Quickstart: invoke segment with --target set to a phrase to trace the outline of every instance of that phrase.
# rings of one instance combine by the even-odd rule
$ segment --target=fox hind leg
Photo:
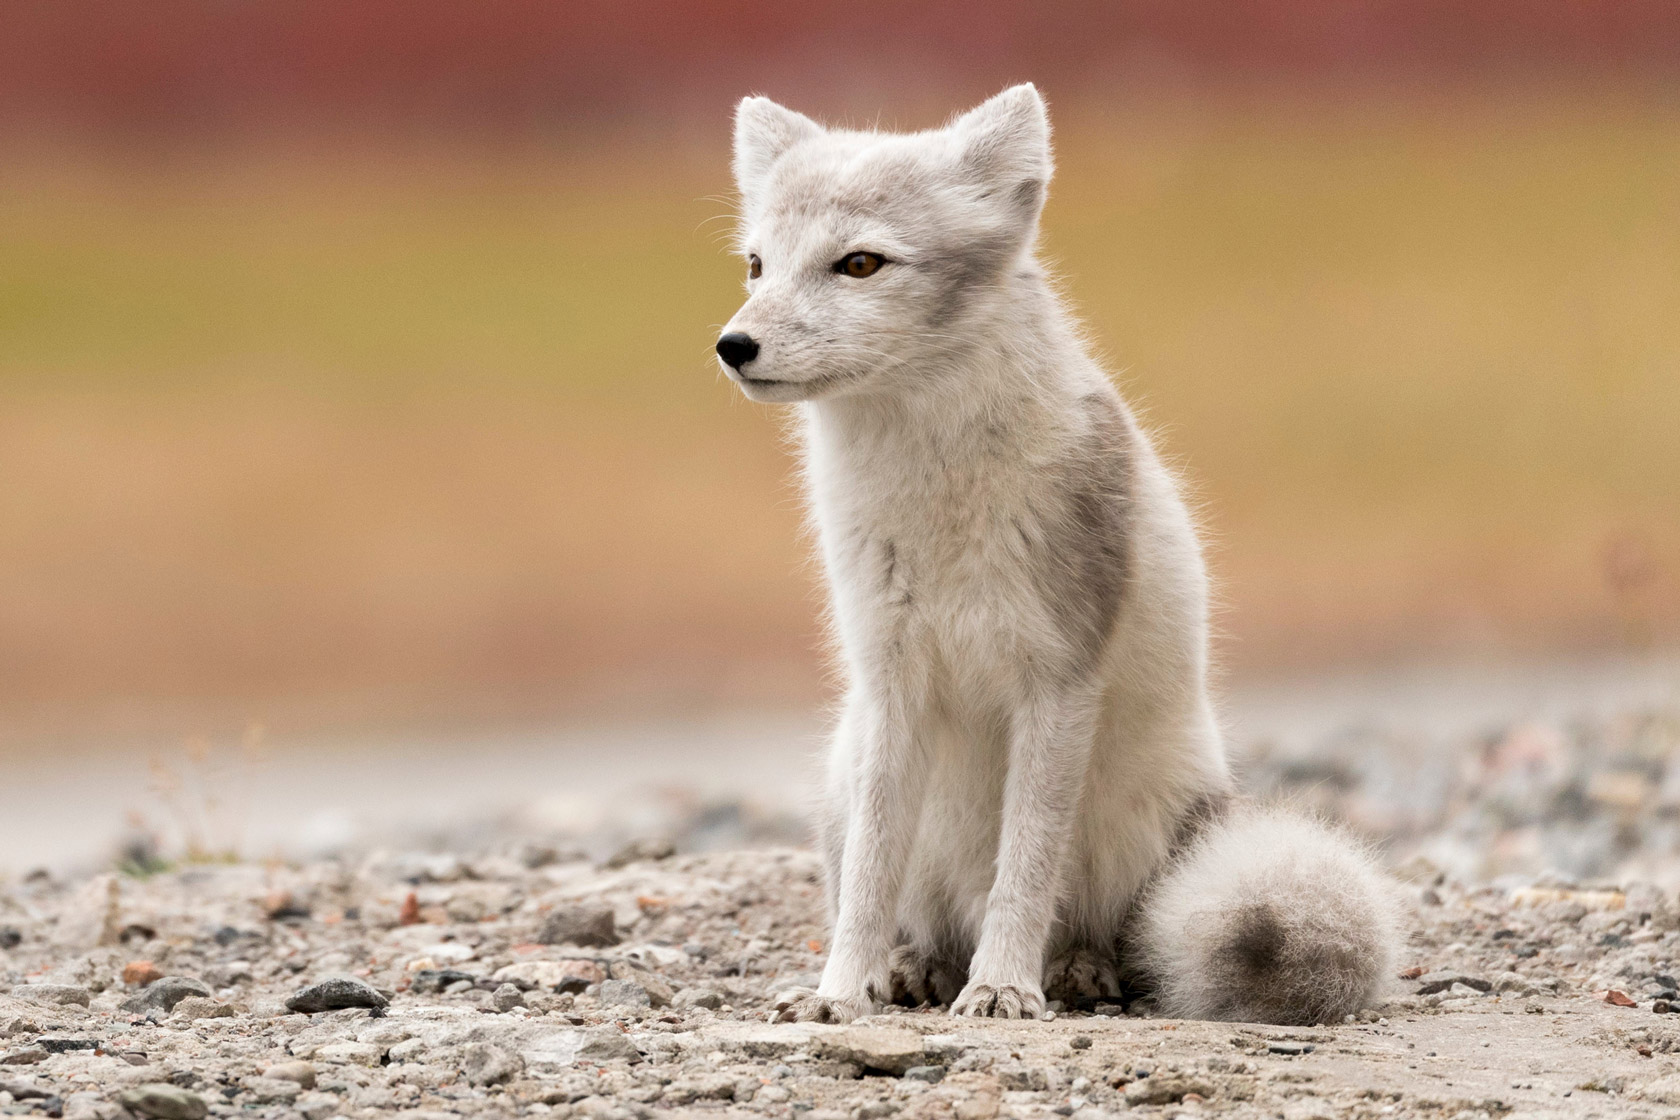
[[[950,955],[929,947],[906,943],[899,946],[893,952],[891,963],[892,1002],[910,1006],[949,1005],[960,992],[967,979],[967,970],[964,964]]]
[[[1060,1001],[1068,1007],[1082,1007],[1100,1001],[1118,1001],[1122,993],[1118,955],[1114,949],[1088,946],[1069,946],[1054,955],[1045,970],[1043,988],[1047,999]]]

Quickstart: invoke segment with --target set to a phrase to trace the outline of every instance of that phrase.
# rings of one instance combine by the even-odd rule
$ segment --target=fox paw
[[[951,1015],[978,1018],[1038,1018],[1045,1010],[1045,999],[1039,987],[1028,985],[992,985],[971,981],[952,1005]]]
[[[769,1021],[782,1022],[846,1023],[873,1011],[872,1002],[867,996],[852,999],[823,996],[811,988],[796,987],[778,994],[773,1001]]]
[[[1057,956],[1046,968],[1043,988],[1048,998],[1060,1000],[1071,1007],[1103,1000],[1119,1000],[1121,992],[1117,958],[1112,954],[1089,948],[1075,948]]]
[[[894,949],[891,959],[891,1002],[913,1006],[950,1003],[960,992],[967,976],[964,972],[926,950],[902,944]]]

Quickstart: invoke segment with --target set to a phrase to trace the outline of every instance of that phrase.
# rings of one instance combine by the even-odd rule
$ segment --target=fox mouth
[[[800,399],[809,399],[848,379],[840,375],[828,374],[802,380],[754,378],[735,371],[732,375],[745,391]]]

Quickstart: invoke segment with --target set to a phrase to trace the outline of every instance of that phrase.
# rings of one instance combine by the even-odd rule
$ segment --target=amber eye
[[[835,264],[835,271],[853,278],[866,278],[877,272],[886,262],[882,256],[874,253],[861,252],[849,255]]]
[[[748,273],[748,279],[756,279],[762,276],[762,260],[755,254],[749,256]]]

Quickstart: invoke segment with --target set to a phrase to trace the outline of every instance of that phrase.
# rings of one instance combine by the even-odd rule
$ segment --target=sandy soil
[[[637,1116],[668,1110],[793,1117],[1092,1116],[1131,1109],[1146,1114],[1324,1116],[1666,1115],[1680,1100],[1680,1019],[1661,1013],[1680,967],[1680,917],[1673,898],[1648,885],[1612,890],[1551,883],[1470,888],[1414,862],[1415,932],[1392,999],[1352,1021],[1305,1029],[1153,1019],[1146,1000],[1059,1010],[1050,1022],[957,1021],[938,1009],[892,1009],[847,1026],[767,1023],[770,993],[818,971],[824,934],[815,858],[787,848],[678,857],[646,844],[602,865],[533,846],[477,857],[376,853],[356,862],[191,867],[140,878],[105,875],[70,883],[37,876],[0,896],[0,1110],[71,1117],[488,1115]],[[337,1001],[375,1005],[299,1012],[298,996],[331,977],[348,977]]]

